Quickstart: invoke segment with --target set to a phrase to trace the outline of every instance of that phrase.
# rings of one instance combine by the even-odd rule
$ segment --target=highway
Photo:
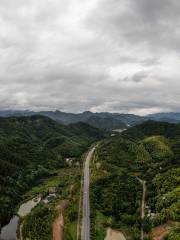
[[[90,161],[95,150],[95,147],[93,147],[89,152],[87,156],[86,157],[84,164],[83,181],[83,200],[82,217],[82,223],[81,236],[81,240],[89,240],[90,238],[90,211],[89,194],[89,167]]]

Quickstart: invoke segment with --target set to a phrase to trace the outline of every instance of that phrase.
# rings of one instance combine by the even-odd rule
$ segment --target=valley
[[[136,240],[153,239],[176,240],[179,236],[179,192],[180,174],[179,163],[180,153],[179,149],[180,143],[180,125],[153,121],[148,121],[139,125],[132,127],[125,131],[113,133],[96,128],[83,123],[64,125],[43,116],[32,116],[28,117],[13,117],[0,119],[0,151],[1,207],[0,218],[2,226],[0,240],[9,240],[9,233],[14,240],[18,239],[47,240],[72,240],[83,239],[102,240],[106,239],[111,240],[129,239]]]

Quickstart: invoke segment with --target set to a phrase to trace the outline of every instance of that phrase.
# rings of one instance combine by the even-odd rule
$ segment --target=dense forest
[[[87,150],[88,146],[93,142],[103,137],[103,133],[99,130],[84,123],[78,123],[65,126],[46,117],[40,116],[33,116],[29,117],[20,117],[0,118],[0,207],[0,226],[7,222],[15,211],[15,209],[18,203],[23,200],[23,195],[34,186],[38,184],[42,179],[53,176],[56,169],[61,168],[65,168],[67,165],[65,158],[72,157],[79,160],[83,152]]]
[[[66,239],[71,239],[75,236],[80,184],[80,169],[75,165],[70,167],[65,158],[70,158],[79,162],[83,154],[93,142],[100,140],[90,166],[91,176],[90,192],[91,214],[91,239],[104,240],[107,227],[118,229],[129,239],[140,239],[140,230],[142,226],[147,239],[152,239],[155,227],[164,224],[170,224],[169,230],[164,239],[169,240],[179,239],[179,225],[180,205],[178,197],[180,193],[179,185],[180,181],[180,170],[179,166],[180,152],[180,125],[150,121],[131,128],[119,134],[104,138],[104,132],[84,123],[76,123],[68,125],[63,125],[43,116],[31,116],[29,117],[18,117],[0,118],[0,223],[5,224],[15,212],[19,203],[40,193],[46,195],[50,186],[56,186],[58,190],[56,199],[47,204],[40,204],[23,219],[23,235],[28,238],[31,234],[32,239],[50,239],[52,235],[52,224],[56,215],[56,206],[62,199],[67,199],[69,207],[64,215],[66,223],[64,230]],[[142,185],[140,180],[146,180],[146,201],[145,216],[142,223],[140,212],[142,196]]]
[[[172,227],[165,239],[178,239],[179,235],[179,228],[176,227],[179,221],[180,211],[179,213],[180,205],[179,199],[180,191],[179,187],[180,181],[180,170],[179,166],[180,154],[180,125],[149,121],[131,128],[121,134],[106,139],[101,142],[97,148],[91,168],[91,226],[92,230],[91,235],[91,239],[104,239],[105,233],[105,229],[109,226],[116,229],[120,229],[128,239],[140,239],[140,230],[142,225],[146,238],[149,239],[153,238],[154,231],[155,227],[164,224],[171,222]],[[142,192],[142,185],[138,179],[146,180],[146,201],[145,216],[143,222],[141,222],[140,215]]]

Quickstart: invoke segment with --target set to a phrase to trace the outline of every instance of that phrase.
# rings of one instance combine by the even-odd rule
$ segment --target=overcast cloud
[[[80,112],[85,110],[98,111],[125,112],[140,114],[144,114],[162,111],[180,111],[180,0],[71,0],[0,0],[0,109],[12,108],[16,109],[51,110],[58,109],[63,111]]]

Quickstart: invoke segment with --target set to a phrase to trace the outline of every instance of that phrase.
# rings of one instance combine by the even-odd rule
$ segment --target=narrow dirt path
[[[143,225],[143,221],[145,214],[145,204],[146,190],[146,181],[144,180],[142,180],[138,178],[139,182],[142,184],[143,188],[142,200],[141,207],[141,240],[144,240],[144,236]]]
[[[145,203],[146,189],[146,181],[144,181],[142,182],[143,186],[143,190],[142,203],[142,207],[141,218],[144,219],[145,213]]]
[[[22,240],[23,240],[23,235],[22,231],[23,229],[23,223],[21,223],[19,227],[19,238],[17,239]]]
[[[56,219],[53,224],[53,240],[63,240],[63,233],[64,221],[62,213],[59,213],[59,215]]]
[[[77,228],[77,233],[76,240],[79,240],[80,238],[80,234],[81,228],[80,230],[81,226],[81,215],[82,201],[82,194],[83,184],[83,180],[81,176],[80,190],[79,203],[78,209],[78,213]],[[81,173],[83,177],[83,173],[84,167],[82,170],[82,173]]]
[[[83,240],[89,240],[90,238],[90,210],[89,193],[89,180],[89,167],[90,161],[92,157],[95,150],[95,147],[93,147],[89,152],[85,160],[84,167],[83,191],[83,200],[82,217],[82,221],[81,238]]]
[[[68,204],[68,201],[66,200],[62,201],[57,207],[57,209],[58,215],[53,224],[53,240],[63,240],[63,230],[64,226],[63,211],[67,208]]]

